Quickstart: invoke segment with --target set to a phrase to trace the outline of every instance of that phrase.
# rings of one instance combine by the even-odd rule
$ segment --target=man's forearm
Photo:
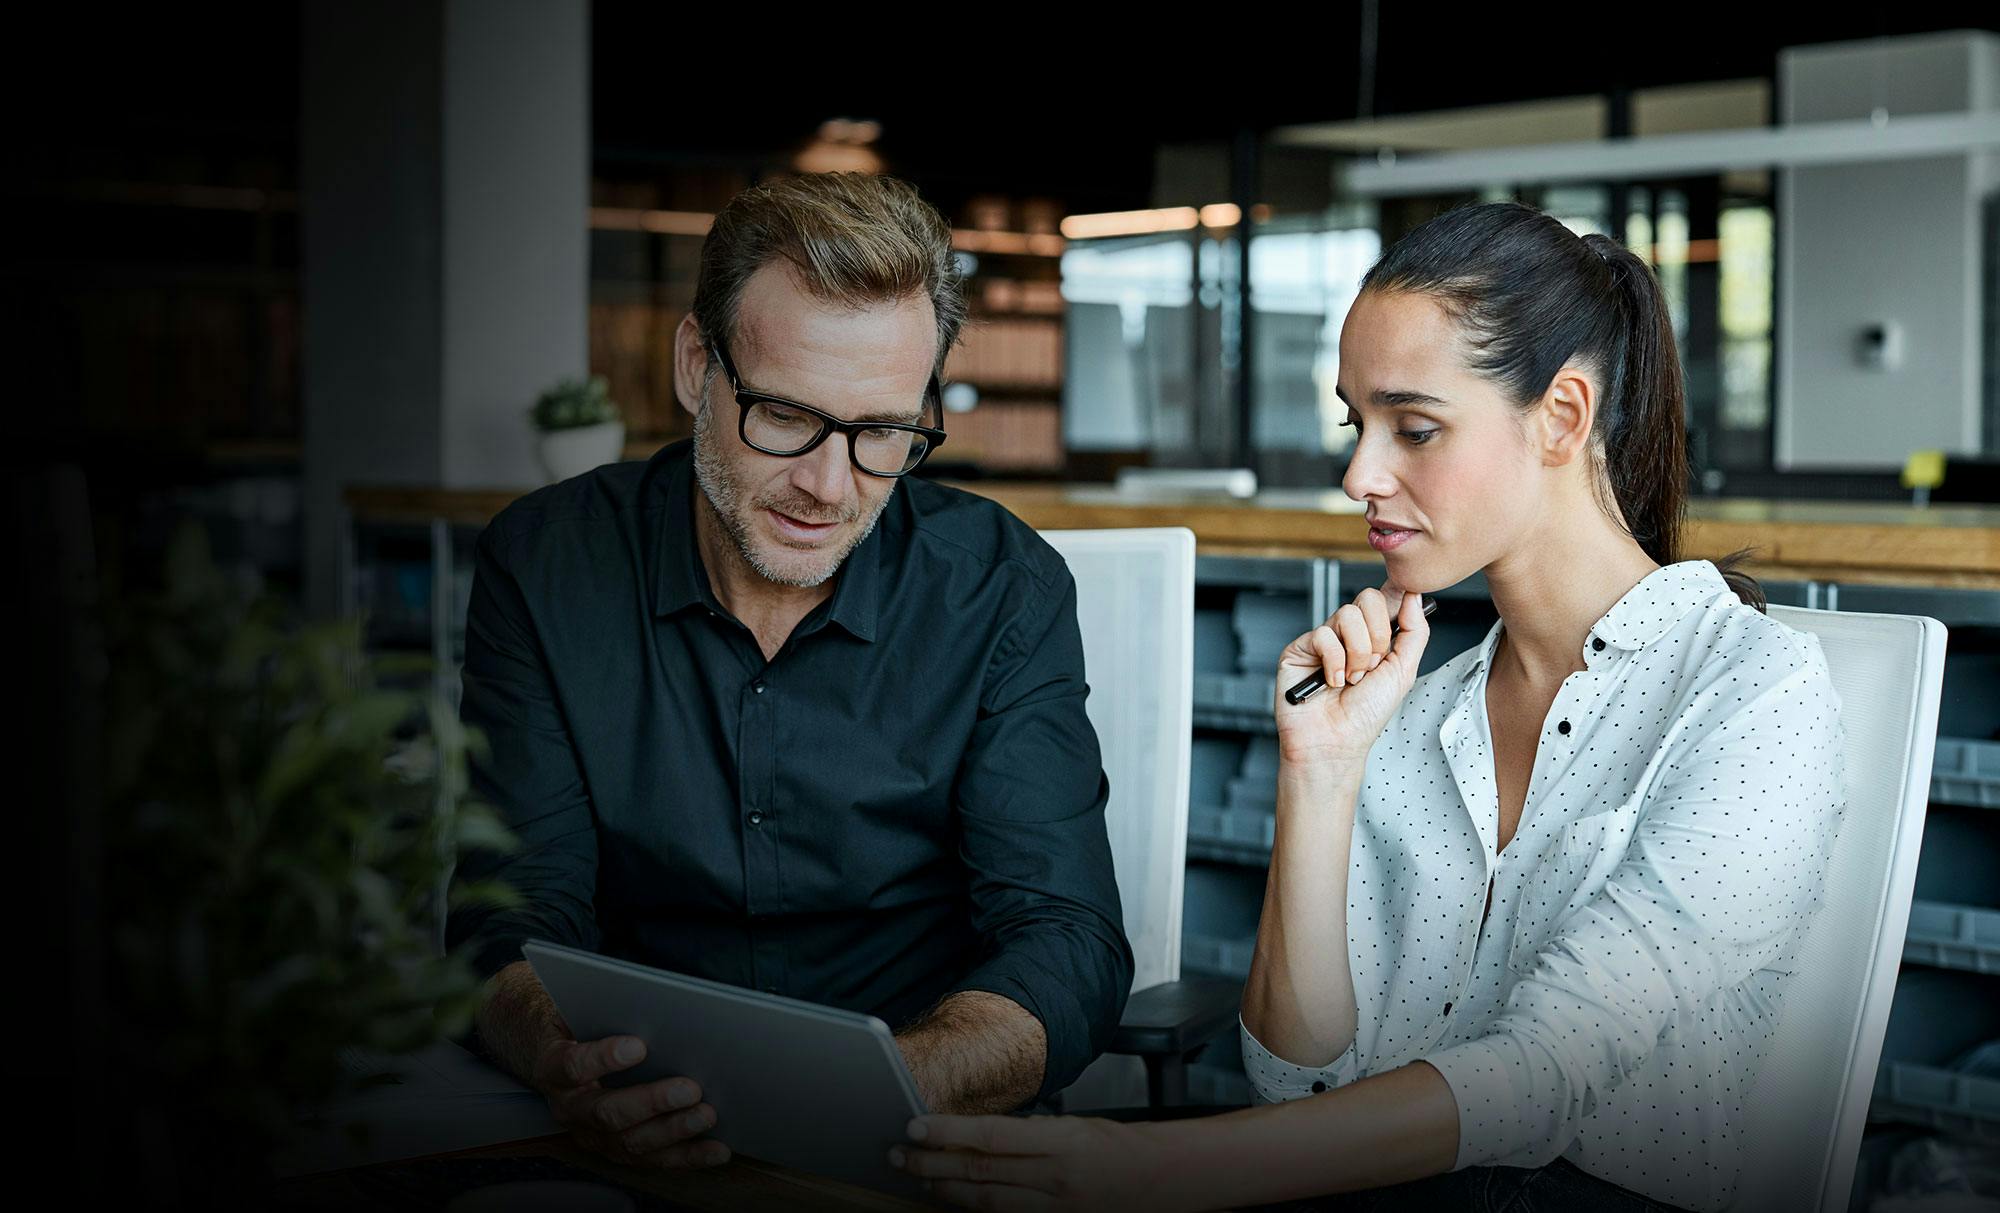
[[[944,999],[924,1017],[898,1035],[898,1041],[929,1112],[967,1114],[1008,1112],[1025,1104],[1040,1090],[1047,1064],[1047,1038],[1043,1024],[1015,1001],[987,991],[961,991]]]
[[[537,1061],[552,1041],[571,1039],[572,1033],[527,961],[514,961],[489,979],[490,995],[477,1015],[477,1028],[482,1045],[490,1058],[523,1082],[531,1082]]]

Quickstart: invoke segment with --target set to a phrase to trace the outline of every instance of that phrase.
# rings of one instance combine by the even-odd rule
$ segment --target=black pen
[[[1295,706],[1303,703],[1327,685],[1323,667],[1288,689],[1285,694],[1286,701]],[[1421,612],[1426,618],[1436,610],[1437,600],[1433,598],[1424,601]],[[1399,629],[1396,619],[1391,617],[1391,632],[1393,637]]]

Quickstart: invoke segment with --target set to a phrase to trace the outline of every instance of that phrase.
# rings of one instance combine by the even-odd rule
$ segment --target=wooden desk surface
[[[432,1157],[460,1159],[549,1156],[619,1184],[694,1209],[719,1213],[789,1213],[801,1209],[826,1210],[832,1213],[921,1213],[934,1207],[741,1156],[719,1168],[676,1171],[644,1170],[620,1166],[591,1154],[564,1135],[496,1145]],[[370,1207],[366,1191],[354,1180],[354,1172],[336,1171],[287,1179],[276,1190],[285,1208],[297,1210],[341,1210]]]
[[[1920,509],[1896,504],[1747,499],[1694,499],[1683,544],[1689,557],[1716,559],[1742,548],[1755,549],[1749,567],[1763,577],[1972,588],[2000,588],[2000,506],[1944,505]],[[1247,499],[1195,494],[1124,495],[1109,486],[1036,483],[978,482],[959,486],[998,501],[1035,528],[1186,526],[1194,532],[1203,554],[1377,558],[1368,546],[1362,507],[1337,490],[1267,490]],[[348,489],[345,500],[357,521],[416,524],[442,519],[457,525],[482,526],[526,490],[358,486]]]

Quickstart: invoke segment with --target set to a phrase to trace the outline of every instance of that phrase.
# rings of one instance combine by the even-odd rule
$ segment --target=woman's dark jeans
[[[1474,1167],[1383,1188],[1257,1207],[1261,1213],[1545,1213],[1682,1213],[1676,1207],[1659,1203],[1581,1170],[1566,1160],[1560,1159],[1542,1168]],[[1122,1121],[1181,1119],[1239,1110],[1232,1107],[1134,1108],[1082,1113]]]
[[[1542,1168],[1474,1167],[1393,1186],[1264,1207],[1271,1213],[1441,1213],[1457,1209],[1470,1213],[1676,1213],[1673,1206],[1661,1204],[1581,1170],[1566,1160],[1560,1159]]]

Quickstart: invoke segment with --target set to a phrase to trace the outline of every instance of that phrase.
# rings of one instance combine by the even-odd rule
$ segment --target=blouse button
[[[1443,1006],[1443,1014],[1448,1015],[1451,1011],[1453,1006],[1452,1002],[1447,1001]]]
[[[1312,1093],[1317,1094],[1324,1093],[1327,1089],[1327,1084],[1323,1081],[1315,1081],[1311,1087]]]
[[[1599,652],[1603,651],[1606,646],[1606,642],[1601,638],[1595,638],[1592,642],[1592,646],[1593,650]]]
[[[1564,735],[1571,733],[1571,725],[1569,721],[1564,720],[1559,722],[1558,726],[1558,732]]]

